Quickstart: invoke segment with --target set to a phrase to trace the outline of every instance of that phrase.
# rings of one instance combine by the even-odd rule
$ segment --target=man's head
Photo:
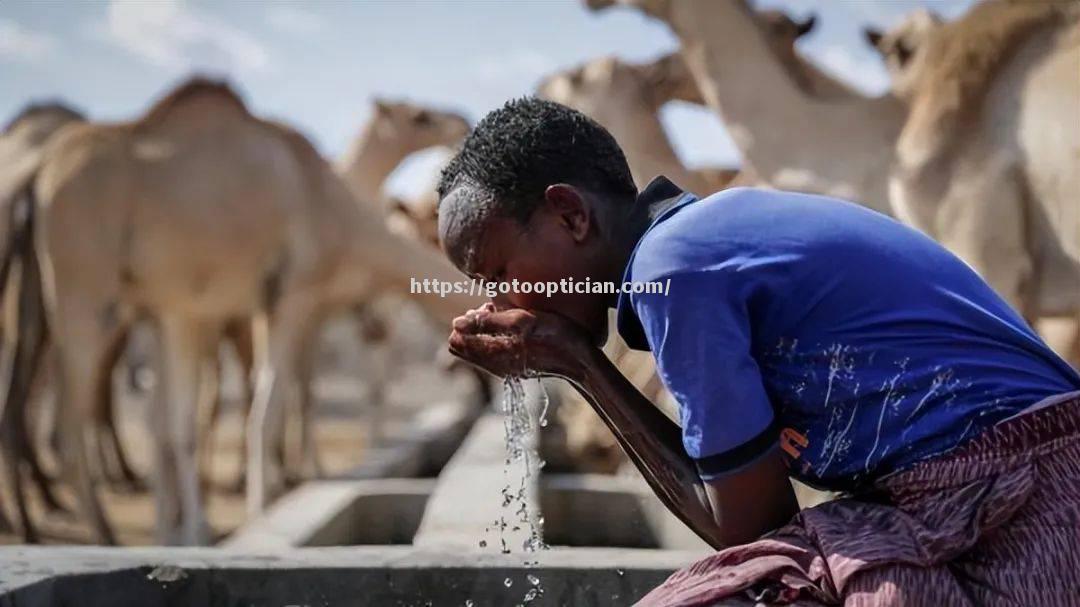
[[[585,115],[553,102],[527,98],[512,101],[485,117],[465,141],[462,149],[443,172],[439,187],[439,235],[445,251],[455,265],[470,276],[491,281],[547,282],[565,279],[619,281],[626,258],[640,233],[644,214],[634,204],[637,192],[621,149],[610,134]],[[600,340],[606,334],[607,308],[614,302],[611,295],[558,293],[552,296],[512,293],[496,297],[496,305],[551,311],[569,317]]]

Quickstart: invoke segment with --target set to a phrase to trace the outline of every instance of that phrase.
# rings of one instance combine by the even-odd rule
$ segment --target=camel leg
[[[215,323],[172,316],[160,318],[162,350],[160,382],[163,386],[159,403],[166,410],[159,413],[158,430],[162,430],[161,425],[167,425],[164,436],[168,455],[162,458],[174,464],[176,487],[179,493],[180,521],[179,535],[168,529],[168,523],[174,521],[174,506],[165,511],[171,517],[159,519],[159,531],[164,532],[164,540],[180,539],[185,545],[205,545],[210,542],[211,536],[204,509],[198,468],[196,418],[200,395],[200,387],[205,379],[204,366],[210,352],[216,347],[220,333],[219,326]]]
[[[116,395],[113,384],[111,372],[121,361],[125,349],[123,346],[136,331],[129,331],[118,340],[117,344],[108,354],[107,367],[110,371],[100,386],[101,392],[97,401],[101,408],[96,413],[95,419],[98,448],[102,458],[102,466],[109,480],[119,482],[129,490],[135,492],[143,490],[143,483],[130,464],[118,432]]]
[[[78,498],[83,516],[91,525],[99,541],[114,545],[115,539],[99,501],[89,465],[87,433],[93,426],[94,414],[101,406],[94,401],[102,394],[101,383],[109,380],[108,353],[120,339],[121,332],[117,326],[109,326],[95,310],[109,308],[93,306],[86,298],[72,298],[56,317],[56,338],[59,369],[57,376],[59,384],[59,416],[62,443],[61,450],[65,473],[70,477]]]
[[[4,512],[2,507],[0,507],[0,533],[5,534],[12,533],[16,531],[15,527],[7,516]],[[0,506],[2,506],[1,502]]]
[[[36,543],[37,535],[28,513],[19,464],[25,463],[49,510],[62,510],[51,489],[49,479],[44,475],[30,433],[27,414],[36,380],[40,375],[41,362],[48,343],[48,335],[44,312],[40,273],[36,255],[32,251],[24,250],[19,265],[15,314],[14,331],[8,333],[9,346],[14,350],[7,389],[0,415],[0,442],[3,448],[8,483],[13,493],[22,527],[22,535],[25,543]]]
[[[33,481],[37,487],[46,507],[49,512],[69,512],[68,508],[59,501],[52,489],[53,477],[46,473],[38,443],[35,435],[29,431],[32,425],[27,415],[26,426],[28,430],[26,441],[27,449],[26,461]],[[46,332],[39,363],[31,381],[31,386],[28,398],[28,403],[41,407],[45,402],[39,397],[44,383],[51,380],[48,373],[49,365],[40,363],[52,359],[52,344]],[[55,419],[56,402],[52,400],[52,418]],[[54,421],[50,420],[50,425],[55,425]]]
[[[0,417],[0,444],[3,448],[6,482],[13,496],[21,526],[23,541],[27,543],[37,543],[37,535],[28,511],[25,490],[22,482],[21,465],[28,454],[25,413],[29,382],[28,375],[32,375],[40,356],[41,339],[27,336],[28,328],[24,325],[19,328],[20,333],[25,336],[16,346],[8,392]]]
[[[24,264],[20,263],[14,277],[10,281],[16,293],[9,292],[5,304],[9,329],[5,334],[5,349],[12,353],[7,390],[4,401],[0,406],[0,446],[2,450],[5,481],[11,493],[21,525],[22,536],[25,543],[36,543],[37,536],[27,508],[25,489],[22,483],[21,463],[26,455],[27,446],[24,440],[26,434],[25,411],[29,404],[29,393],[35,368],[39,361],[46,331],[39,300],[37,309],[28,309],[35,289],[24,280]]]
[[[318,455],[317,443],[314,435],[316,402],[314,398],[315,360],[315,351],[317,343],[317,335],[315,331],[310,331],[300,354],[299,370],[300,374],[299,394],[300,416],[300,445],[301,467],[300,474],[301,478],[324,478],[324,470]]]
[[[258,355],[259,350],[257,345],[258,374],[253,405],[249,416],[247,434],[248,444],[247,499],[249,516],[258,515],[281,488],[283,479],[281,462],[272,457],[274,449],[283,439],[286,404],[299,400],[300,362],[298,355],[311,332],[316,328],[319,308],[316,299],[306,294],[291,294],[279,303],[270,333],[265,357]],[[262,341],[256,335],[256,344]]]
[[[228,322],[224,330],[226,339],[231,343],[241,369],[242,387],[241,403],[243,408],[244,432],[246,437],[247,419],[250,414],[254,393],[254,384],[255,353],[254,336],[252,326],[255,321],[251,318]],[[246,438],[240,452],[240,464],[236,474],[229,486],[234,493],[244,492],[245,482],[245,473],[247,457]]]
[[[379,315],[379,306],[369,304],[356,307],[360,341],[365,344],[375,370],[368,378],[368,403],[371,408],[368,436],[369,444],[375,445],[381,442],[385,420],[386,389],[388,376],[396,367],[395,353],[389,335],[389,328],[386,320]]]
[[[201,449],[200,454],[200,473],[205,493],[213,480],[213,467],[215,443],[215,430],[220,414],[222,395],[220,384],[221,373],[219,360],[206,360],[204,370],[207,378],[202,387],[204,392],[200,397],[200,403],[206,404],[202,425],[199,431]],[[199,412],[205,409],[200,405]]]

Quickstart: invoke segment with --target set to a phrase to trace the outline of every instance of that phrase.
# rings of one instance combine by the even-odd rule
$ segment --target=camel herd
[[[64,478],[76,493],[79,512],[103,543],[115,540],[95,487],[102,478],[134,479],[112,418],[111,369],[140,359],[157,370],[149,426],[154,439],[154,490],[159,541],[199,545],[210,541],[198,460],[208,431],[197,426],[198,411],[216,411],[219,395],[218,348],[231,341],[247,373],[246,494],[251,515],[283,491],[286,462],[282,454],[287,412],[297,411],[302,447],[301,475],[319,474],[312,413],[313,350],[320,325],[334,313],[356,313],[368,344],[387,334],[401,297],[412,297],[439,323],[478,303],[475,298],[408,295],[409,277],[459,278],[434,245],[435,198],[403,202],[383,194],[385,179],[406,156],[423,148],[458,144],[469,125],[458,115],[404,103],[376,102],[369,122],[339,162],[329,164],[302,135],[283,123],[257,118],[227,85],[196,78],[173,90],[131,122],[98,124],[59,104],[32,106],[15,118],[0,135],[0,283],[3,287],[2,337],[9,376],[0,422],[4,477],[26,541],[37,539],[25,502],[24,480],[30,481],[48,507],[60,507],[26,427],[35,384],[49,381],[58,393],[57,438]],[[856,200],[933,235],[978,271],[1075,364],[1080,360],[1080,8],[1073,2],[1020,3],[986,0],[952,23],[920,10],[889,32],[866,31],[866,41],[881,54],[894,86],[880,98],[861,95],[801,57],[794,42],[815,26],[774,12],[754,12],[745,0],[586,0],[592,10],[623,3],[667,23],[680,40],[680,51],[640,66],[608,57],[542,79],[535,94],[582,110],[610,130],[623,147],[639,185],[662,173],[693,192],[707,193],[737,184],[825,193]],[[683,166],[660,122],[659,109],[671,100],[704,104],[721,117],[745,160],[740,171]],[[583,402],[567,391],[558,413],[570,450],[611,471],[621,463],[614,441]],[[647,354],[630,351],[615,338],[606,350],[632,380],[673,417],[676,411]]]
[[[133,328],[147,322],[157,329],[159,379],[151,419],[154,448],[158,534],[162,542],[195,544],[209,542],[196,456],[196,412],[216,398],[218,342],[228,333],[249,356],[254,388],[248,433],[248,492],[254,512],[281,490],[281,464],[277,457],[287,401],[309,411],[313,340],[322,321],[338,309],[366,305],[387,293],[408,294],[410,276],[460,276],[432,247],[389,233],[376,200],[358,198],[349,191],[376,192],[399,160],[414,149],[457,141],[466,134],[463,118],[403,104],[378,103],[370,124],[336,173],[303,136],[282,124],[254,118],[229,87],[197,78],[173,91],[134,122],[114,124],[87,123],[75,117],[36,148],[27,138],[28,167],[12,178],[10,264],[18,264],[18,277],[8,281],[17,319],[3,328],[14,337],[14,368],[4,413],[22,411],[47,343],[55,350],[63,471],[78,492],[80,510],[103,543],[115,539],[95,493],[88,448],[110,422],[110,374]],[[20,418],[6,427],[9,484],[21,495],[19,461],[34,456]],[[441,323],[477,301],[469,297],[431,297],[417,299]],[[42,131],[43,110],[24,113],[4,135]],[[23,533],[33,539],[33,527],[19,499]],[[245,329],[226,331],[237,322]]]

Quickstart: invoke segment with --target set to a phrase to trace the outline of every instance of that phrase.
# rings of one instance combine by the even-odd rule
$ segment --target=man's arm
[[[702,480],[693,461],[683,448],[680,429],[634,387],[599,350],[593,348],[582,354],[581,372],[569,379],[591,404],[652,488],[672,512],[714,548],[745,543],[788,522],[798,509],[785,466],[777,449],[758,459],[743,469],[709,481]]]

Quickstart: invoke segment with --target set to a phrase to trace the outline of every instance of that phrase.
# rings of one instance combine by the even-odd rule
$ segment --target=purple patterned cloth
[[[728,548],[679,571],[637,603],[640,607],[769,604],[868,606],[891,605],[920,606],[1003,605],[1080,606],[1080,397],[1074,393],[1051,406],[1044,406],[1002,422],[947,453],[877,481],[873,493],[826,503],[801,512],[786,526],[753,543]]]

